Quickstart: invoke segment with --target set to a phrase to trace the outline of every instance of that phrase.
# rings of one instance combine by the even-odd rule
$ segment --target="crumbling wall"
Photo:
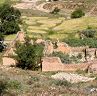
[[[84,70],[89,69],[87,68],[91,65],[87,63],[77,64],[63,64],[60,59],[61,58],[55,57],[45,57],[44,59],[43,57],[42,67],[42,71],[76,71],[80,69],[80,70]]]

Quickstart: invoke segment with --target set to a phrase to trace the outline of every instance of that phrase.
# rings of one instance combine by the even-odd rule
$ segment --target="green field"
[[[97,17],[85,17],[77,19],[65,20],[65,18],[61,17],[57,18],[41,17],[30,17],[22,16],[23,23],[22,28],[24,29],[25,33],[27,33],[31,38],[35,37],[36,38],[41,38],[41,37],[45,39],[47,38],[56,39],[60,39],[62,40],[68,38],[74,37],[78,37],[78,36],[77,32],[85,29],[89,26],[95,29],[97,29]],[[15,38],[16,34],[11,35],[5,36],[5,40],[13,40]]]
[[[21,17],[23,22],[23,23],[22,27],[27,34],[31,37],[33,38],[34,37],[40,38],[41,37],[45,38],[58,39],[62,39],[74,37],[78,37],[77,31],[78,33],[78,31],[86,29],[88,26],[93,27],[95,29],[97,29],[97,17],[85,17],[77,19],[73,19],[67,20],[63,17],[54,17],[56,16],[51,17],[47,16],[43,17],[42,16],[38,17],[35,15],[35,18],[32,13],[31,17],[27,16],[26,14],[28,14],[29,13],[30,15],[32,11],[33,14],[33,10],[31,10],[29,11],[28,9],[28,13],[23,11],[25,11],[26,10],[21,10],[24,12],[26,16],[23,15],[23,12],[22,14],[23,16]],[[13,35],[5,36],[5,40],[12,40],[14,39],[16,34]],[[4,3],[2,2],[7,1],[9,0],[0,0],[0,3]],[[10,0],[16,2],[21,0]],[[85,2],[88,1],[86,2],[90,2],[90,0],[86,0]],[[39,13],[37,10],[35,13],[39,14]],[[78,1],[76,0],[75,0],[76,3]],[[78,0],[79,1],[81,0]]]
[[[0,3],[4,3],[6,1],[4,0],[0,0]]]
[[[72,36],[77,37],[78,37],[78,36],[77,32],[81,30],[83,30],[85,29],[89,26],[95,29],[97,29],[97,17],[85,17],[77,19],[65,20],[65,18],[63,17],[56,18],[42,17],[29,17],[23,16],[22,19],[24,23],[24,26],[26,30],[30,37],[39,37],[43,36],[43,37],[56,39],[59,38],[57,39],[62,39],[67,38]]]

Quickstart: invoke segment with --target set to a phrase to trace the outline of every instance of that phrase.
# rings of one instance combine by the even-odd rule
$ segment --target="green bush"
[[[58,14],[59,11],[60,13],[60,9],[57,7],[55,7],[53,11],[50,13],[54,14]]]
[[[48,31],[48,35],[52,35],[56,33],[52,30],[48,30],[47,33]]]
[[[20,89],[21,87],[21,83],[16,80],[11,80],[9,81],[7,86],[12,89]]]
[[[17,63],[17,67],[19,67],[23,69],[24,69],[38,70],[39,67],[42,67],[38,65],[40,64],[41,66],[41,61],[42,63],[41,59],[43,55],[43,45],[39,44],[34,44],[33,46],[30,42],[30,39],[28,38],[26,38],[25,43],[21,44],[22,43],[18,43],[17,42],[16,47],[15,53],[17,54],[14,58],[16,59]]]
[[[21,14],[19,10],[17,9],[16,9],[9,4],[2,4],[4,5],[0,6],[0,32],[1,32],[6,35],[16,33],[19,31],[20,31],[19,23]]]
[[[97,80],[97,77],[94,79]]]
[[[39,81],[39,78],[37,77],[31,77],[31,80],[37,82]]]
[[[10,22],[3,22],[1,26],[3,28],[0,29],[3,34],[7,35],[16,33],[21,30],[20,29],[20,28],[17,22],[13,21],[8,21]]]
[[[73,39],[68,39],[64,41],[70,46],[75,47],[85,46],[89,46],[91,48],[97,48],[97,39],[91,38],[86,38],[82,39],[72,38]]]
[[[71,85],[71,83],[65,80],[56,80],[52,82],[54,83],[54,84],[58,86],[63,86],[70,87]]]
[[[67,54],[60,52],[55,52],[51,55],[57,57],[59,57],[61,59],[62,63],[67,64],[75,63],[79,63],[80,61],[81,58],[82,60],[82,55],[80,54],[76,55],[78,56],[71,55],[73,56],[70,56]]]
[[[76,9],[76,10],[72,12],[71,17],[72,18],[79,18],[85,15],[86,14],[82,11],[84,10],[78,9]]]
[[[88,29],[82,31],[82,33],[85,37],[90,38],[94,38],[96,31],[97,30],[95,30],[90,27],[86,28]]]
[[[0,33],[0,52],[2,52],[4,48],[4,37],[2,33]]]
[[[67,64],[71,63],[71,62],[70,58],[68,54],[64,54],[61,52],[55,52],[51,55],[54,56],[59,57],[63,63]]]
[[[0,95],[1,96],[1,94],[2,94],[6,91],[7,87],[7,82],[4,80],[0,80]]]

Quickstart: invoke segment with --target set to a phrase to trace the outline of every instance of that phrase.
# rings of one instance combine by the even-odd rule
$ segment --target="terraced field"
[[[25,26],[23,26],[26,30],[27,34],[31,37],[40,37],[42,36],[46,38],[58,39],[62,39],[67,38],[73,36],[78,37],[77,31],[78,32],[80,30],[86,29],[89,25],[90,26],[96,29],[97,29],[97,17],[85,17],[78,19],[65,20],[65,18],[61,17],[57,18],[41,17],[29,17],[23,16],[22,18],[24,23],[23,25]]]
[[[5,2],[5,0],[0,0],[0,4]]]

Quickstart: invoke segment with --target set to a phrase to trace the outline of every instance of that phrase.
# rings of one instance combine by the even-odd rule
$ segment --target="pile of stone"
[[[60,72],[56,74],[51,76],[53,79],[60,80],[67,80],[67,81],[72,83],[85,82],[92,81],[96,78],[91,78],[83,76],[76,74],[68,73],[62,72]]]

